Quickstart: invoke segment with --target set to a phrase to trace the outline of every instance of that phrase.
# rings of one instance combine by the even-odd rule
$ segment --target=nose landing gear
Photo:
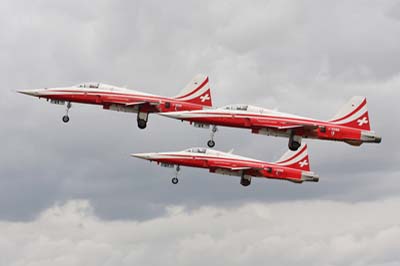
[[[175,175],[172,179],[171,181],[173,185],[174,183],[174,185],[178,184],[179,181],[178,176],[179,172],[181,169],[182,168],[178,165],[177,164],[175,171]]]
[[[207,146],[211,148],[213,148],[215,145],[214,137],[216,132],[218,131],[218,129],[216,125],[213,125],[212,128],[210,136],[210,140],[207,142]]]
[[[70,119],[68,115],[69,110],[72,106],[71,102],[68,102],[66,108],[66,112],[64,116],[63,115],[62,120],[64,123],[68,123]]]
[[[175,176],[173,177],[171,181],[173,184],[177,184],[179,182],[178,177],[179,172],[180,170],[180,166],[178,165],[177,164],[176,169]]]

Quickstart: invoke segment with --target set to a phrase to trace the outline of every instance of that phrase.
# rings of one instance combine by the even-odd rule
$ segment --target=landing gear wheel
[[[211,140],[210,139],[207,143],[208,147],[213,148],[215,145],[215,141]]]
[[[69,121],[70,120],[68,115],[64,115],[62,118],[62,120],[64,123],[68,123]]]
[[[147,112],[143,112],[143,110],[140,110],[140,107],[137,114],[137,119],[138,127],[141,129],[145,129],[147,125],[148,117],[149,113]]]
[[[178,178],[174,177],[175,178],[171,178],[173,179],[171,180],[173,184],[177,184],[179,182]]]
[[[294,131],[291,131],[289,139],[288,146],[291,151],[297,151],[298,149],[301,145],[302,137],[298,135],[296,135]]]
[[[291,151],[297,151],[298,149],[301,145],[301,143],[294,141],[291,142],[290,141],[288,146]]]
[[[241,178],[240,183],[241,185],[246,187],[250,185],[251,184],[251,180],[245,178]]]
[[[147,121],[143,120],[144,119],[139,119],[138,121],[137,119],[138,127],[141,129],[145,129],[147,125]]]
[[[69,108],[70,110],[72,106],[71,102],[68,102],[66,106],[66,110],[65,114],[62,118],[62,120],[64,123],[68,123],[70,119],[69,118],[68,114],[69,112]]]

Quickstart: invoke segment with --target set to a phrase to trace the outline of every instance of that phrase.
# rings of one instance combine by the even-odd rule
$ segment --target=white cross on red
[[[308,165],[308,163],[307,159],[303,159],[305,160],[299,162],[300,167],[303,168],[303,167]]]
[[[202,102],[206,102],[204,101],[210,100],[210,97],[208,93],[202,96],[200,96],[201,103]]]
[[[359,126],[361,126],[365,124],[368,124],[368,119],[365,117],[361,118],[363,119],[358,119],[357,122]]]

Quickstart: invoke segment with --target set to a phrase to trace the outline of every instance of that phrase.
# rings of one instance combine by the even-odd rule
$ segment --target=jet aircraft
[[[21,90],[17,92],[27,95],[45,99],[51,103],[64,105],[66,102],[66,112],[61,120],[66,123],[70,120],[68,113],[72,102],[87,104],[101,105],[103,109],[116,111],[137,113],[137,121],[138,127],[142,129],[146,128],[148,119],[149,113],[154,113],[175,111],[198,110],[212,106],[211,91],[208,77],[199,73],[189,82],[177,96],[171,98],[160,96],[100,83],[85,83],[67,87],[55,88],[49,88],[30,90]]]
[[[297,150],[301,145],[302,138],[306,138],[337,141],[342,141],[354,146],[359,146],[363,143],[381,143],[381,138],[375,132],[370,130],[370,121],[367,108],[367,101],[365,97],[355,96],[329,121],[318,120],[280,112],[264,108],[248,105],[241,104],[237,105],[228,105],[220,108],[214,109],[172,112],[161,114],[161,115],[193,123],[195,127],[207,128],[212,124],[212,130],[210,139],[207,144],[210,148],[215,146],[214,136],[217,130],[217,126],[244,128],[250,129],[252,133],[266,135],[285,137],[289,138],[288,146],[290,150]]]
[[[228,153],[205,148],[190,148],[183,151],[173,152],[143,153],[131,154],[131,156],[151,161],[155,161],[162,166],[172,168],[176,166],[175,176],[171,179],[173,184],[178,184],[178,175],[181,166],[185,166],[210,169],[209,172],[240,177],[240,184],[244,186],[250,185],[252,177],[273,179],[290,181],[296,183],[301,183],[305,181],[318,182],[319,176],[310,171],[310,164],[307,149],[307,145],[303,144],[298,151],[287,151],[277,162],[271,163],[258,160]]]

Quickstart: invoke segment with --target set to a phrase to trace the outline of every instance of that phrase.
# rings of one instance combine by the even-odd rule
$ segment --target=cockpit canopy
[[[247,111],[249,106],[248,105],[236,104],[234,105],[228,105],[221,107],[221,109],[230,110],[246,111]]]
[[[231,153],[227,153],[218,151],[215,150],[202,147],[193,147],[195,148],[191,148],[184,150],[184,152],[200,154],[204,154],[216,156],[232,156]]]
[[[100,83],[84,83],[76,85],[76,87],[83,88],[94,88],[96,89],[100,87]]]
[[[227,105],[220,108],[220,109],[238,111],[254,112],[259,113],[269,113],[273,111],[268,109],[267,109],[251,105],[239,104],[234,104],[232,105]]]
[[[82,83],[74,86],[78,88],[93,89],[102,90],[121,91],[132,91],[125,88],[117,87],[115,86],[102,83],[92,82],[88,82],[86,83]]]
[[[197,147],[195,148],[190,148],[185,150],[186,152],[193,153],[207,153],[207,148]]]

